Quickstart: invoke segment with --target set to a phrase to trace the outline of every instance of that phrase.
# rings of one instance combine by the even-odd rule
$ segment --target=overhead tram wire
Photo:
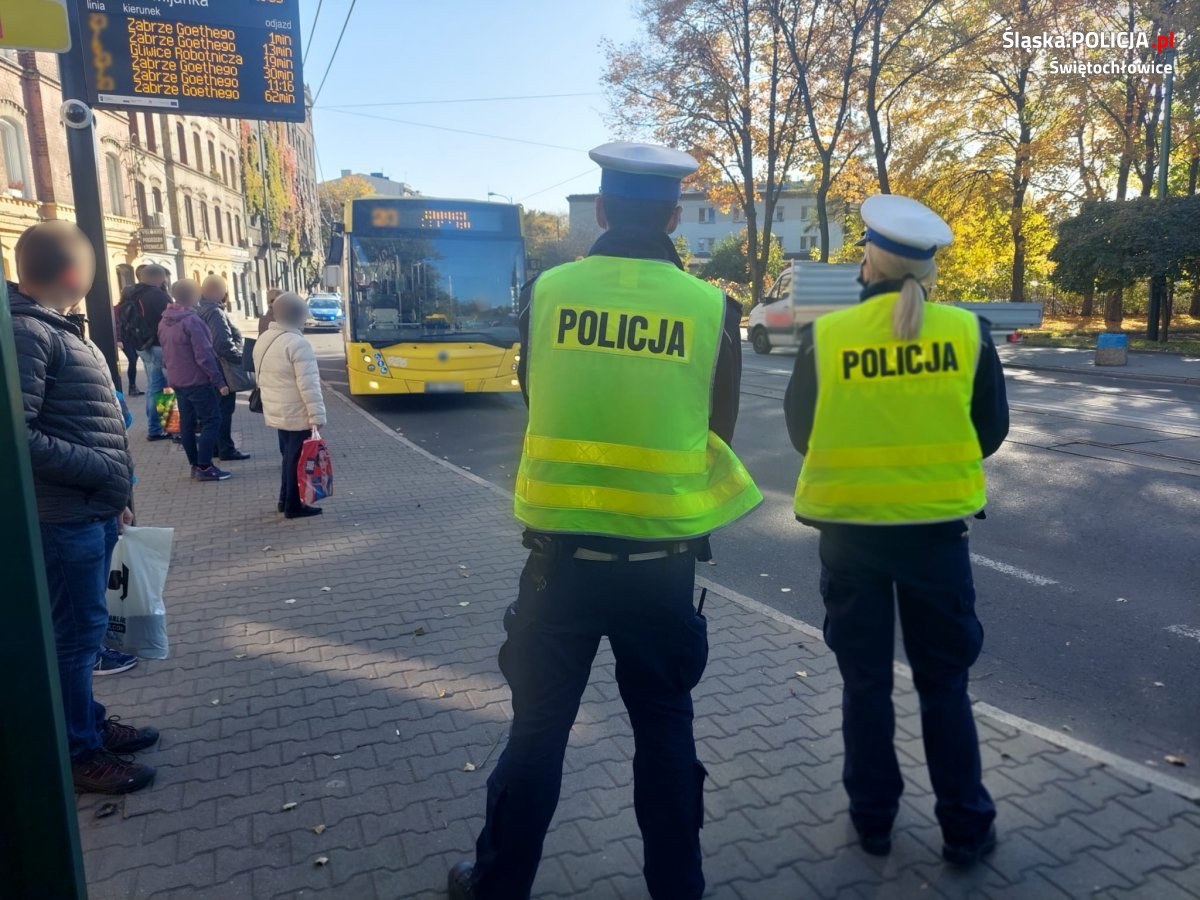
[[[302,58],[302,67],[306,65],[307,57],[312,44],[320,14],[323,4],[323,0],[318,0],[317,8],[307,41],[304,46],[304,50]]]
[[[415,127],[442,131],[509,142],[560,150],[576,153],[586,153],[583,149],[512,137],[481,132],[463,129],[404,120],[364,113],[353,112],[332,107],[323,107],[324,111],[350,116]]]
[[[526,195],[520,198],[518,202],[523,202],[544,193],[592,174],[598,171],[597,166],[593,166],[588,169],[576,175],[537,191]]]
[[[377,102],[369,103],[345,104],[326,106],[321,109],[336,110],[345,110],[365,108],[376,108],[398,106],[439,105],[511,101],[518,101],[603,96],[596,92],[584,92],[580,93],[567,93],[464,98],[457,98],[422,100]]]
[[[351,17],[358,0],[352,0],[348,10],[332,54],[319,86],[313,100],[313,106],[315,106],[318,100],[335,61]]]

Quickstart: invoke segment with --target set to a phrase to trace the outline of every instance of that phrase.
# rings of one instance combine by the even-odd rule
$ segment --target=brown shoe
[[[147,749],[159,741],[159,732],[152,727],[138,728],[122,724],[116,715],[107,719],[100,732],[104,749],[114,754],[127,754]]]
[[[75,790],[81,793],[126,794],[142,789],[153,782],[157,771],[153,767],[133,762],[101,748],[85,760],[72,763],[72,773]]]

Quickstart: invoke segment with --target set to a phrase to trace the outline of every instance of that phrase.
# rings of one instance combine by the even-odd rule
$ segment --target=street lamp
[[[509,205],[513,205],[513,201],[510,196],[494,192],[489,191],[487,195],[489,200],[494,197],[500,198],[505,200]]]

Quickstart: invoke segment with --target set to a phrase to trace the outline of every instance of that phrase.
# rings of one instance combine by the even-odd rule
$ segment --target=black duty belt
[[[694,552],[694,546],[688,542],[678,542],[661,547],[657,550],[638,553],[615,553],[598,551],[583,547],[574,550],[573,558],[585,561],[606,562],[638,562],[662,559],[677,555]]]

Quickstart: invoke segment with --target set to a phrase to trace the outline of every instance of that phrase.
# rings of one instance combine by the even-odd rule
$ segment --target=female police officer
[[[865,225],[862,304],[820,317],[806,332],[784,404],[792,443],[805,457],[794,500],[797,519],[820,530],[821,590],[826,609],[825,634],[843,675],[844,784],[849,795],[851,818],[867,853],[886,855],[903,785],[893,745],[894,717],[891,700],[896,602],[920,704],[924,743],[947,862],[969,866],[995,848],[994,805],[982,783],[978,741],[967,692],[968,671],[982,648],[982,629],[976,615],[965,518],[981,513],[986,501],[982,460],[1000,448],[1009,427],[1002,369],[986,321],[963,309],[926,302],[936,279],[935,251],[953,240],[949,227],[935,213],[912,199],[884,194],[866,199],[861,209]]]

